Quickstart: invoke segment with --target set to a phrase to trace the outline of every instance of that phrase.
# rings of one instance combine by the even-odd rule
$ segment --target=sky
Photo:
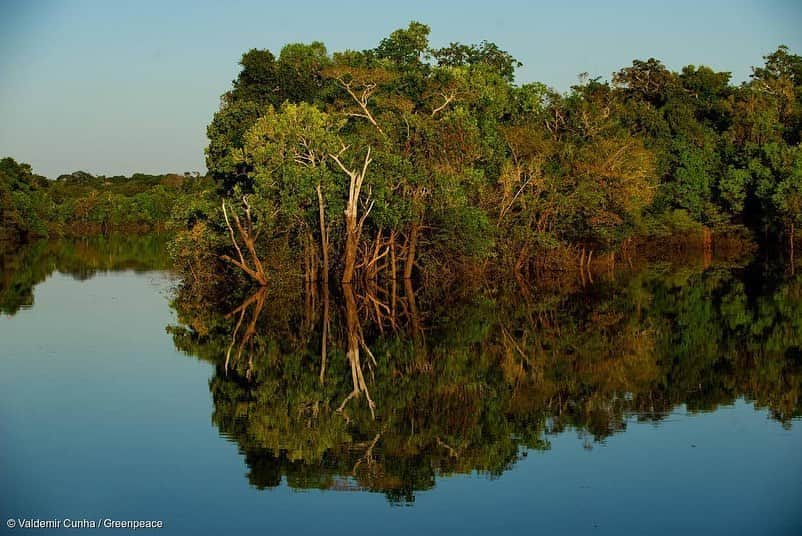
[[[414,19],[432,26],[431,45],[440,47],[454,41],[469,43],[491,40],[524,63],[515,76],[518,83],[539,81],[566,92],[582,72],[609,79],[611,74],[635,59],[658,58],[673,70],[691,63],[733,73],[735,82],[747,80],[752,68],[781,43],[802,54],[802,0],[724,1],[677,0],[662,2],[619,0],[591,1],[488,1],[408,0],[361,2],[352,0],[260,1],[207,1],[0,0],[0,154],[31,164],[36,172],[52,178],[78,169],[104,175],[204,171],[205,130],[219,104],[219,98],[237,75],[240,55],[251,48],[267,48],[277,53],[285,43],[323,41],[330,51],[371,48],[391,32]]]

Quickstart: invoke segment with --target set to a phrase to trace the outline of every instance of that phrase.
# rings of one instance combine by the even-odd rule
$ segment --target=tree
[[[329,222],[334,218],[332,211],[342,206],[342,192],[328,164],[331,154],[342,149],[337,134],[343,123],[307,103],[295,104],[285,103],[277,112],[271,109],[255,123],[246,135],[243,151],[243,160],[253,170],[251,176],[263,219],[278,218],[282,225],[293,227],[298,235],[311,237],[316,226],[320,229],[318,240],[323,261],[322,272],[323,280],[327,282],[329,275],[330,231]]]
[[[25,241],[31,238],[48,236],[47,222],[51,217],[51,207],[52,203],[46,192],[48,184],[46,179],[33,173],[30,165],[16,162],[13,158],[6,158],[0,159],[0,241]]]

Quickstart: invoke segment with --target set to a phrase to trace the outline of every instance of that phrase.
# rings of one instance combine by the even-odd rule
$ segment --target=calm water
[[[522,296],[519,291],[486,288],[456,293],[380,294],[378,309],[364,289],[327,296],[288,292],[213,299],[182,291],[164,269],[163,242],[155,239],[133,242],[43,243],[3,258],[0,280],[0,511],[4,531],[6,518],[162,519],[169,534],[224,534],[240,530],[248,534],[486,533],[493,531],[544,534],[802,534],[802,280],[765,263],[654,265],[602,278],[586,288],[572,283]],[[355,366],[363,372],[366,390],[353,397]],[[321,383],[321,347],[325,341],[327,360]]]

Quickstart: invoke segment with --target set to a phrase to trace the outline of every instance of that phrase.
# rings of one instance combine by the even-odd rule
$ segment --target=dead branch
[[[444,103],[434,109],[431,114],[432,118],[439,112],[446,108],[455,98],[455,94],[451,93],[452,94],[447,94],[443,93],[442,96],[444,99]]]
[[[247,199],[247,196],[243,196],[243,204],[245,208],[245,212],[246,222],[244,227],[236,212],[232,210],[231,215],[240,237],[249,253],[252,260],[253,266],[249,265],[244,256],[243,252],[235,235],[234,229],[231,224],[226,206],[226,202],[222,200],[222,209],[232,244],[237,252],[239,260],[234,259],[228,255],[222,255],[220,258],[238,267],[239,268],[262,286],[267,286],[267,279],[264,268],[258,256],[255,246],[255,241],[259,233],[254,231],[250,206]]]
[[[353,81],[345,82],[342,77],[337,77],[336,80],[339,84],[352,98],[358,105],[363,113],[348,113],[349,116],[366,118],[371,124],[375,126],[382,135],[386,135],[380,127],[371,113],[367,105],[371,97],[375,92],[378,87],[376,83],[366,83],[362,85],[362,90],[358,96],[352,87]]]

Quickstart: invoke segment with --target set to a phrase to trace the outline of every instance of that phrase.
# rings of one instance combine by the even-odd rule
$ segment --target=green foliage
[[[10,158],[2,158],[0,162],[0,241],[18,241],[48,236],[47,220],[52,216],[52,204],[47,193],[48,181],[43,177],[35,175],[28,164],[21,164]]]
[[[795,151],[796,154],[792,165],[785,177],[779,182],[773,195],[772,200],[779,214],[786,222],[798,225],[802,225],[802,147],[797,147]]]
[[[134,233],[164,229],[169,221],[173,206],[179,197],[190,197],[213,186],[211,182],[197,176],[172,174],[160,175],[135,174],[129,178],[119,176],[111,177],[95,176],[83,171],[62,175],[53,181],[34,175],[27,164],[19,164],[9,157],[0,161],[0,241],[24,242],[41,237],[66,235],[89,236],[119,231]]]
[[[478,45],[467,45],[459,43],[452,43],[447,47],[431,51],[432,55],[437,61],[438,65],[445,67],[451,67],[482,64],[487,65],[493,71],[509,82],[513,82],[515,69],[523,65],[507,52],[499,48],[495,43],[484,41]]]
[[[428,51],[428,39],[430,32],[429,26],[414,21],[409,24],[408,29],[402,29],[396,30],[388,37],[382,40],[375,50],[375,54],[378,58],[387,59],[397,64],[404,65],[412,65],[421,62],[423,54]]]
[[[657,238],[700,236],[703,231],[703,226],[689,214],[686,210],[680,209],[675,209],[660,213],[660,214],[648,220],[647,227],[648,234]]]
[[[613,84],[587,78],[563,96],[541,84],[514,85],[514,70],[520,63],[493,43],[429,48],[430,27],[416,22],[393,32],[374,49],[328,54],[322,44],[286,46],[277,60],[270,52],[252,50],[243,56],[242,71],[209,128],[209,168],[224,193],[251,193],[264,221],[270,214],[273,233],[286,233],[298,249],[310,239],[322,243],[316,191],[320,187],[334,258],[341,256],[344,227],[341,215],[349,196],[348,179],[331,155],[337,155],[348,170],[357,170],[368,146],[373,157],[358,205],[364,212],[364,234],[380,243],[384,234],[406,241],[420,239],[426,263],[448,256],[463,267],[492,258],[525,264],[537,254],[575,249],[612,250],[639,233],[664,237],[673,232],[694,241],[706,235],[705,228],[725,235],[749,225],[754,230],[781,230],[798,220],[800,93],[799,57],[782,47],[768,56],[750,82],[734,88],[729,73],[691,64],[674,73],[656,59],[638,60],[613,75]],[[293,74],[278,74],[289,64],[297,66]]]
[[[240,101],[226,102],[229,97],[223,97],[224,104],[214,117],[212,122],[207,129],[209,144],[206,149],[206,164],[210,175],[218,181],[225,190],[233,188],[235,184],[246,181],[247,167],[242,167],[238,153],[242,147],[245,133],[264,111],[266,107],[254,101]]]

